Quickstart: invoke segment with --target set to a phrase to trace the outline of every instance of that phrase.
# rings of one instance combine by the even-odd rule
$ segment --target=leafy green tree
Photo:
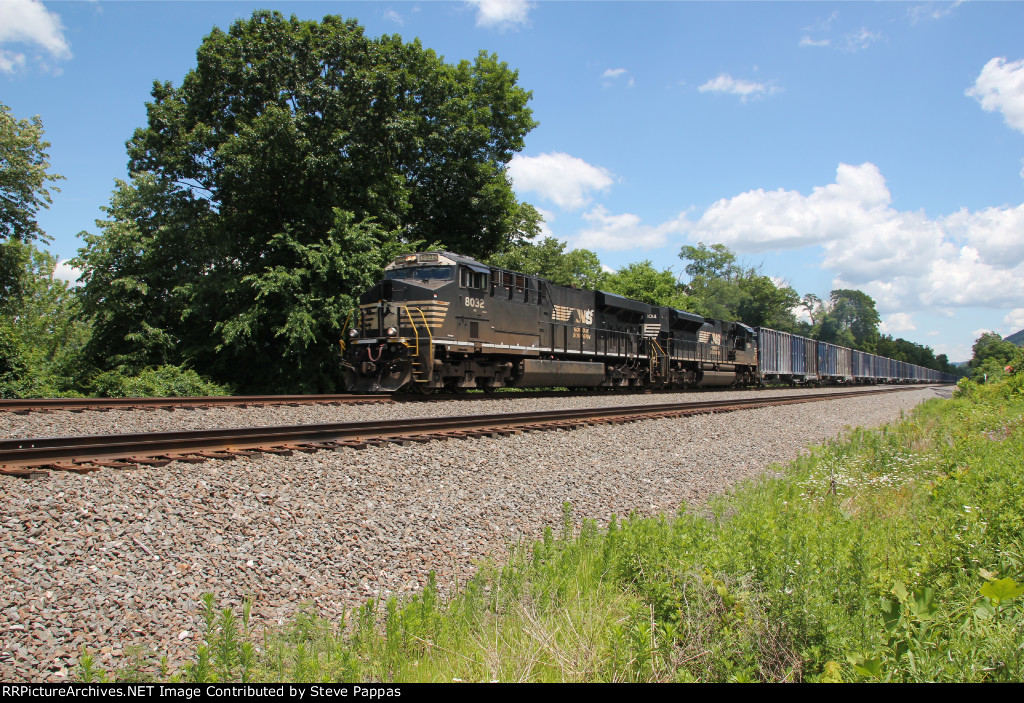
[[[336,209],[333,225],[322,241],[303,244],[289,229],[266,243],[279,264],[247,268],[239,260],[210,259],[210,250],[202,246],[202,222],[207,213],[188,208],[196,203],[179,191],[168,190],[151,175],[141,174],[131,183],[120,182],[106,211],[110,219],[98,222],[102,234],[83,233],[86,244],[75,263],[83,268],[82,306],[94,326],[88,355],[101,370],[118,370],[121,375],[140,373],[145,369],[179,364],[201,370],[203,374],[242,390],[309,392],[337,388],[341,378],[336,346],[346,319],[355,306],[355,292],[371,286],[385,265],[408,246],[370,220],[354,223],[352,213]]]
[[[13,118],[7,105],[0,103],[0,243],[17,242],[48,241],[48,237],[40,228],[36,220],[36,213],[52,204],[51,191],[59,192],[59,188],[47,184],[64,179],[59,175],[49,173],[48,142],[43,139],[44,130],[39,115],[30,120]],[[23,249],[16,246],[9,247],[3,246],[0,250],[0,305],[8,304],[22,295],[21,286],[24,270]]]
[[[84,371],[81,364],[82,350],[89,333],[88,325],[81,320],[77,297],[66,282],[52,277],[58,261],[55,257],[31,244],[11,239],[0,244],[0,253],[5,260],[17,263],[18,297],[0,300],[0,397],[41,397],[74,394],[82,379]]]
[[[804,295],[801,299],[800,307],[804,309],[810,319],[810,326],[821,323],[821,318],[825,311],[823,302],[816,294],[809,293]]]
[[[993,332],[984,332],[975,342],[972,348],[973,355],[967,366],[971,369],[971,378],[976,381],[997,379],[1005,376],[1005,368],[1016,356],[1018,347],[1011,342],[1005,340],[999,335]]]
[[[238,20],[227,33],[214,28],[197,51],[197,64],[177,89],[169,83],[155,83],[147,127],[137,130],[129,145],[130,170],[152,172],[208,204],[219,234],[241,254],[260,254],[265,240],[292,225],[308,240],[321,239],[332,226],[334,207],[350,211],[357,222],[373,217],[384,229],[401,231],[467,255],[485,256],[534,233],[516,230],[537,225],[515,198],[504,168],[535,124],[527,104],[532,94],[517,86],[518,75],[493,55],[481,52],[474,62],[447,63],[416,40],[405,44],[398,35],[370,39],[356,21],[328,15],[320,22],[286,19],[277,12],[258,11],[248,20]]]
[[[758,327],[767,327],[788,331],[793,328],[795,320],[792,311],[800,302],[799,296],[791,286],[779,286],[769,277],[751,273],[738,279],[737,284],[741,296],[735,310],[737,319],[751,326]]]
[[[584,249],[576,249],[566,252],[566,244],[553,237],[546,237],[537,243],[524,242],[502,253],[494,255],[486,260],[489,265],[538,276],[545,278],[558,285],[571,286],[587,289],[599,289],[604,286],[607,276],[598,257],[594,252]]]
[[[52,278],[58,260],[33,244],[37,241],[45,242],[49,239],[36,222],[36,213],[52,204],[51,191],[60,191],[50,184],[64,177],[48,172],[50,164],[41,120],[37,115],[30,120],[13,118],[8,107],[0,102],[0,397],[30,397],[62,394],[70,390],[76,370],[77,353],[85,336],[85,326],[78,322],[75,297],[66,283]]]
[[[730,280],[737,277],[742,273],[742,269],[736,263],[736,255],[723,244],[714,244],[709,246],[700,241],[696,247],[688,245],[683,246],[679,255],[682,260],[689,261],[685,268],[685,272],[692,278],[713,278]]]
[[[770,277],[762,275],[757,267],[748,268],[738,264],[734,253],[722,244],[707,245],[701,242],[696,246],[683,246],[679,255],[687,263],[685,270],[691,278],[686,287],[690,297],[689,306],[692,311],[717,319],[738,320],[752,326],[767,326],[786,331],[795,330],[796,324],[792,309],[800,303],[799,295],[789,286],[778,286]]]
[[[399,36],[366,37],[360,24],[331,15],[316,23],[261,10],[223,31],[214,28],[197,50],[197,65],[180,84],[155,83],[146,124],[128,143],[132,183],[119,183],[98,235],[88,235],[77,264],[85,270],[84,307],[96,319],[92,356],[102,368],[153,369],[169,364],[189,366],[241,391],[329,391],[338,387],[337,341],[357,295],[374,281],[394,254],[432,241],[442,248],[479,257],[503,251],[537,234],[540,218],[535,209],[515,199],[505,167],[535,124],[527,104],[532,94],[517,86],[518,75],[490,53],[452,66],[416,41],[404,43]]]
[[[59,192],[59,188],[46,184],[64,179],[62,175],[47,173],[50,166],[47,150],[51,144],[43,139],[44,132],[40,116],[35,116],[30,120],[13,118],[8,106],[0,102],[0,239],[15,239],[26,243],[36,239],[44,241],[49,240],[34,218],[39,209],[46,208],[52,203],[50,190]]]
[[[830,313],[834,318],[837,325],[844,328],[848,328],[853,338],[853,347],[864,351],[874,352],[879,335],[878,328],[880,317],[876,310],[874,300],[868,295],[859,290],[843,289],[832,290],[830,297],[832,304]]]
[[[656,305],[670,306],[679,309],[687,309],[688,297],[671,269],[657,270],[649,260],[630,264],[609,275],[605,282],[605,289],[609,292]]]

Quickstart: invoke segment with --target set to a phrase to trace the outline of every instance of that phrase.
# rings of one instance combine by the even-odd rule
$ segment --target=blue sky
[[[517,192],[544,212],[548,233],[592,250],[612,269],[643,258],[681,273],[680,246],[700,241],[726,243],[747,264],[822,298],[834,287],[860,288],[875,297],[887,330],[963,361],[981,330],[1012,333],[1024,326],[1024,3],[816,2],[759,3],[490,1],[468,2],[51,2],[0,0],[0,98],[18,118],[39,114],[47,130],[53,171],[67,177],[39,222],[53,239],[51,249],[64,260],[77,253],[79,231],[93,231],[117,178],[126,178],[124,143],[145,120],[145,105],[153,80],[181,83],[205,34],[264,7],[315,20],[329,13],[357,18],[371,35],[394,33],[420,40],[452,62],[491,50],[519,72],[520,85],[534,92],[531,107],[540,123],[509,167]]]

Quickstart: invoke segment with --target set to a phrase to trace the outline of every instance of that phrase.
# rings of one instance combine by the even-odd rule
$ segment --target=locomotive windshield
[[[423,266],[419,267],[410,267],[385,271],[385,279],[409,279],[425,281],[436,280],[451,280],[453,277],[454,266]]]

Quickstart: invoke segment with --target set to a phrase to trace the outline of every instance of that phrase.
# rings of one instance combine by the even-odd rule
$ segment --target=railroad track
[[[99,398],[0,399],[0,413],[23,414],[63,411],[76,412],[122,410],[167,410],[221,407],[248,407],[322,405],[353,405],[398,402],[430,402],[456,400],[510,399],[564,397],[579,394],[573,391],[544,390],[540,391],[523,391],[517,390],[491,393],[475,392],[422,394],[418,393],[239,396]],[[648,389],[632,391],[601,389],[587,393],[601,396],[615,393],[624,395],[674,393],[679,390]],[[707,392],[707,388],[696,392]]]
[[[286,405],[297,406],[315,404],[359,404],[391,402],[391,394],[330,394],[326,395],[287,395],[239,396],[100,398],[0,399],[0,411],[21,414],[36,412],[69,411],[75,412],[94,411],[108,411],[114,409],[149,410],[162,409],[224,407],[261,407],[271,405]]]
[[[404,403],[512,398],[516,399],[562,397],[578,395],[575,391],[542,390],[538,391],[521,390],[490,393],[476,392],[451,393],[345,394],[240,396],[95,398],[0,399],[0,413],[22,414],[64,411],[76,412],[97,411],[103,412],[117,409],[150,411],[160,409],[166,410],[220,407],[248,407],[322,405],[353,405],[396,402]],[[679,393],[679,389],[650,389],[634,390],[612,389],[593,389],[585,394],[601,397],[614,394],[629,395],[643,394],[648,395]],[[713,388],[691,389],[691,393],[714,393],[720,389]]]
[[[164,466],[172,461],[197,462],[255,456],[264,453],[282,454],[420,442],[459,438],[508,435],[522,432],[579,428],[585,425],[619,423],[810,402],[919,389],[921,385],[810,395],[796,395],[632,406],[397,420],[265,427],[254,427],[130,434],[0,440],[0,474],[29,478],[45,476],[49,470],[85,473],[105,468],[128,468],[138,466]]]

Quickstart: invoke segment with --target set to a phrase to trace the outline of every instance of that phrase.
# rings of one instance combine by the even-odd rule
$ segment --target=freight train
[[[930,369],[770,329],[750,327],[740,322],[722,321],[609,293],[556,285],[539,277],[496,268],[448,251],[404,254],[385,267],[384,279],[361,296],[358,313],[341,343],[348,390],[355,392],[394,392],[405,388],[419,391],[477,389],[488,391],[503,387],[545,387],[645,389],[759,385],[771,381],[798,383],[952,382],[952,376]]]

